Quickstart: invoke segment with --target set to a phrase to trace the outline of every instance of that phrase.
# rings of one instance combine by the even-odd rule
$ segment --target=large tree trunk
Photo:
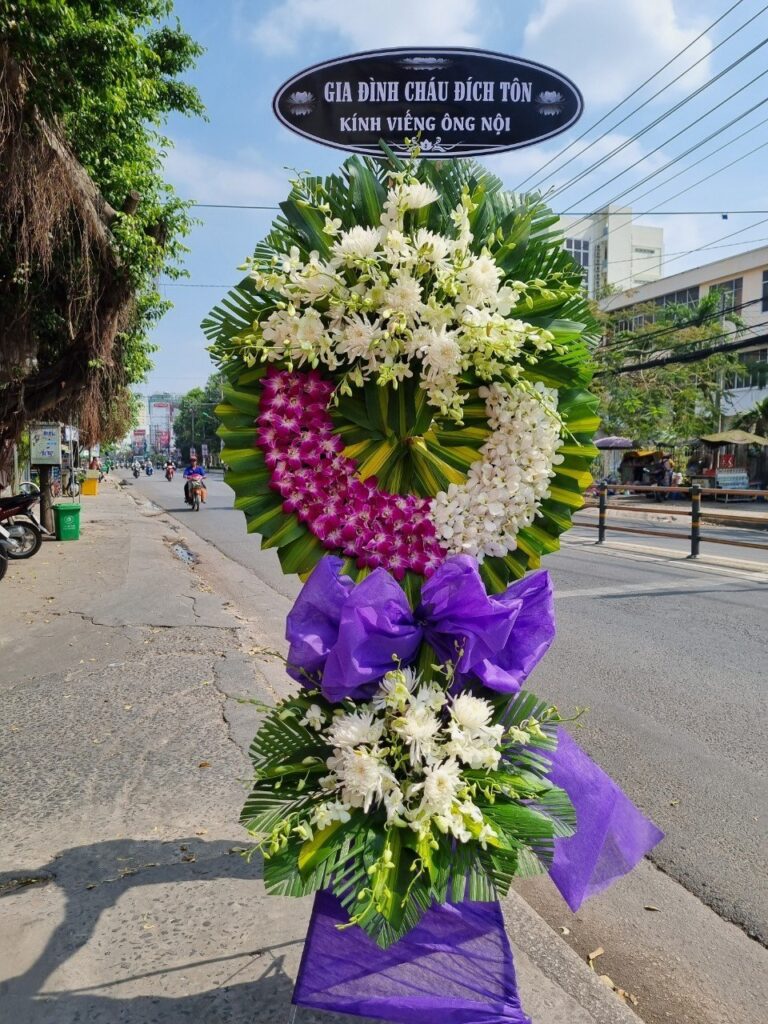
[[[54,532],[53,500],[52,491],[52,474],[50,466],[40,466],[39,470],[40,488],[41,492],[40,499],[40,519],[43,526],[48,530]]]

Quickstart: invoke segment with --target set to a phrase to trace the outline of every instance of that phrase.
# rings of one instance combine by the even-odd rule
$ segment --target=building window
[[[757,389],[765,387],[768,382],[768,348],[762,348],[741,354],[741,361],[744,365],[744,369],[733,376],[730,386],[731,390],[746,389]]]
[[[590,243],[587,239],[565,238],[565,249],[584,270],[588,272],[590,261]]]
[[[731,389],[754,389],[764,387],[768,378],[768,348],[763,348],[744,353],[741,357],[741,361],[744,365],[744,370],[735,375],[731,384]]]
[[[698,285],[673,292],[667,293],[654,299],[654,304],[659,307],[663,307],[677,305],[685,305],[692,309],[698,304],[700,296],[700,291]]]
[[[764,270],[762,276],[762,304],[761,308],[763,312],[768,311],[768,270]]]
[[[728,311],[736,311],[742,306],[743,280],[740,276],[739,278],[721,282],[710,286],[709,292],[718,292],[720,295],[720,307],[721,313]]]

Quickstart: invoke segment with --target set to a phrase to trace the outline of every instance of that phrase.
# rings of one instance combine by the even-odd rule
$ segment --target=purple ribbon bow
[[[460,686],[475,678],[492,690],[516,693],[551,644],[555,634],[553,595],[548,573],[542,570],[514,583],[501,595],[487,595],[474,558],[461,555],[448,558],[423,586],[420,605],[413,611],[401,587],[385,569],[377,569],[358,584],[341,574],[342,559],[329,556],[318,562],[287,618],[289,675],[303,684],[319,682],[326,698],[333,702],[370,697],[374,684],[393,668],[393,657],[407,665],[415,660],[422,641],[426,641],[444,662],[455,660],[460,649],[455,678]]]

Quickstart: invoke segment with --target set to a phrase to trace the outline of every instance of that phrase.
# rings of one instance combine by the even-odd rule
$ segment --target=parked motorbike
[[[0,499],[0,521],[7,535],[7,556],[16,559],[24,559],[32,557],[39,550],[42,543],[44,529],[34,516],[32,508],[40,495],[36,488],[37,493],[22,493]]]
[[[8,554],[9,536],[7,531],[0,525],[0,581],[6,573],[8,566]]]

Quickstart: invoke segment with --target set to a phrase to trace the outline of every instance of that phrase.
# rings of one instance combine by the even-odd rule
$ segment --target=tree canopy
[[[216,407],[222,401],[222,373],[215,373],[209,377],[204,388],[196,387],[187,392],[181,399],[178,412],[174,421],[174,432],[177,444],[186,459],[191,445],[195,446],[199,455],[201,444],[206,444],[210,453],[221,451],[221,443],[216,433],[221,422],[215,414]]]
[[[599,395],[602,426],[605,433],[629,436],[639,443],[679,443],[718,429],[723,395],[730,377],[742,367],[737,354],[727,353],[712,355],[691,363],[679,363],[625,372],[626,366],[635,366],[660,355],[672,357],[699,350],[704,351],[727,330],[735,335],[744,322],[732,312],[724,312],[720,294],[713,290],[692,309],[685,304],[660,308],[652,304],[633,308],[632,315],[647,322],[633,330],[622,329],[627,315],[625,310],[610,314],[599,314],[603,322],[604,338],[595,355],[597,371],[592,389]]]
[[[121,436],[130,424],[129,386],[143,379],[151,365],[149,331],[167,307],[156,288],[157,275],[179,276],[182,239],[191,225],[189,207],[164,179],[162,161],[170,144],[162,130],[169,113],[202,114],[199,93],[182,78],[202,51],[172,16],[172,0],[26,0],[2,5],[0,16],[0,253],[0,459],[26,422],[34,418],[74,419],[88,442]]]

